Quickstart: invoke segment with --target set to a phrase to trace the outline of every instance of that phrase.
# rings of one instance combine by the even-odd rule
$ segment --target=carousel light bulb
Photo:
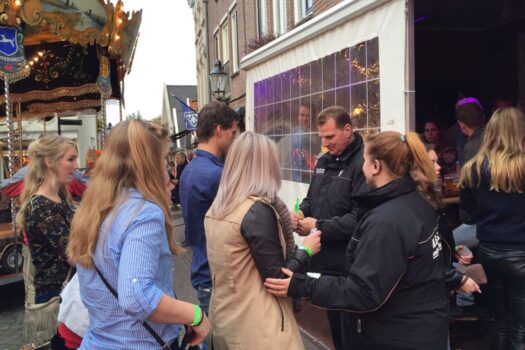
[[[119,19],[118,17],[117,22],[119,25],[123,23],[123,21],[120,17]]]
[[[115,36],[115,40],[119,40],[120,38],[120,37],[117,33]]]
[[[15,4],[17,7],[21,6],[21,0],[15,0]]]
[[[43,51],[39,51],[38,54],[40,57],[43,57],[44,54]]]
[[[30,61],[29,64],[31,66],[35,65],[34,64],[33,61]]]
[[[33,59],[35,63],[38,62],[39,58],[38,57],[34,57]]]

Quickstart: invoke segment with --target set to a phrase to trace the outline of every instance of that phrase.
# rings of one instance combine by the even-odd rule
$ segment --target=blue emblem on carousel
[[[9,81],[15,81],[24,78],[29,74],[30,70],[26,65],[26,61],[23,40],[24,42],[24,35],[14,27],[8,27],[0,26],[0,76],[5,77],[9,76]]]
[[[13,27],[6,27],[0,26],[0,54],[6,56],[12,56],[18,51],[17,34],[17,29]]]

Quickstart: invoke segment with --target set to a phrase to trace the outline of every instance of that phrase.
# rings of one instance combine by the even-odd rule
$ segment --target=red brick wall
[[[325,11],[342,1],[340,0],[314,0],[313,3],[313,16],[317,16],[321,13]]]

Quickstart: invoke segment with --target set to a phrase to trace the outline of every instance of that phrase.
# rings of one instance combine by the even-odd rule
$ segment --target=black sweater
[[[462,221],[468,224],[476,224],[477,228],[477,236],[481,243],[493,245],[503,248],[512,248],[521,250],[525,250],[525,193],[511,192],[512,193],[498,192],[490,189],[490,173],[489,166],[485,163],[482,168],[480,185],[476,187],[461,189],[460,198],[460,213]],[[477,178],[475,175],[473,184],[477,184]]]

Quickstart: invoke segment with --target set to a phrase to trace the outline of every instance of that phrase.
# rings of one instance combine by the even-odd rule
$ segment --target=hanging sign
[[[100,61],[100,65],[99,74],[96,82],[96,86],[102,97],[106,99],[111,97],[112,93],[112,90],[110,74],[110,62],[107,56],[101,54],[99,57]]]
[[[0,73],[3,75],[9,75],[17,73],[23,70],[26,65],[26,61],[23,42],[24,38],[23,33],[19,31],[14,27],[8,27],[0,26]]]

